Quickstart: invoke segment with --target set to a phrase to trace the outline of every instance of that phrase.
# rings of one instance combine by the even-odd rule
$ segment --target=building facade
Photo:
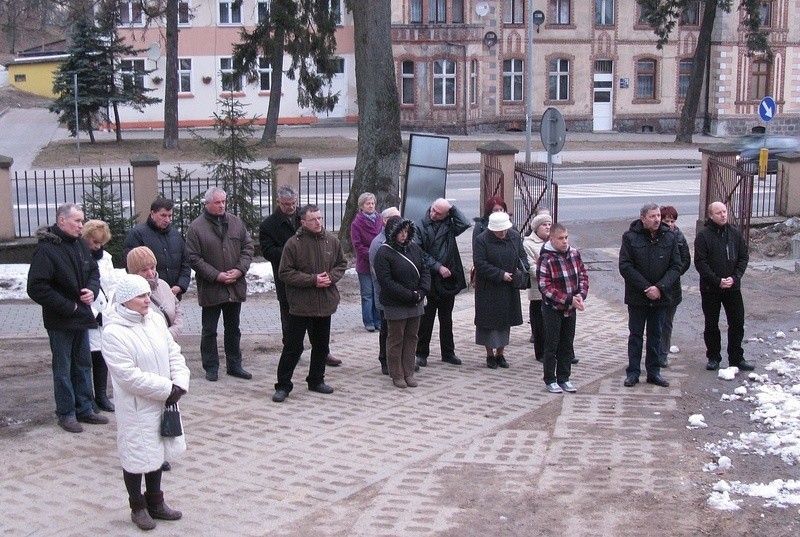
[[[402,127],[406,130],[445,133],[524,129],[529,85],[534,129],[538,129],[538,119],[548,107],[558,108],[572,131],[673,132],[683,106],[702,17],[703,1],[691,2],[662,50],[635,0],[392,0],[392,36]],[[761,98],[772,95],[777,104],[777,117],[769,125],[770,132],[793,132],[800,127],[800,0],[771,0],[762,2],[761,15],[775,54],[773,60],[748,54],[737,1],[731,14],[717,13],[709,64],[697,117],[697,129],[721,136],[741,134],[764,123],[757,118]],[[232,44],[239,41],[241,28],[254,26],[269,8],[269,0],[188,0],[180,3],[179,72],[179,114],[181,126],[209,126],[222,98],[232,95],[246,105],[248,114],[265,116],[270,92],[270,73],[266,60],[256,76],[223,85],[221,74],[231,69]],[[297,83],[284,78],[280,122],[284,124],[312,123],[331,119],[354,122],[358,116],[355,79],[353,23],[341,0],[328,0],[341,17],[336,35],[338,71],[330,89],[339,93],[339,103],[330,114],[318,115],[297,105]],[[138,1],[122,2],[121,36],[146,52],[122,62],[123,75],[156,90],[151,94],[163,98],[164,60],[163,24],[146,20]],[[163,108],[157,104],[141,111],[122,110],[124,127],[162,127]],[[531,10],[541,10],[545,20],[538,25],[531,24]],[[533,61],[529,61],[529,33],[532,28]],[[154,69],[148,76],[139,72]]]

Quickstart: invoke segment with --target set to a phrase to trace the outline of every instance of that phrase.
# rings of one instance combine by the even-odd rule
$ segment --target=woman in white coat
[[[155,527],[153,519],[174,520],[181,518],[182,512],[167,507],[161,490],[162,464],[166,458],[173,459],[186,450],[184,436],[165,438],[160,435],[160,424],[165,403],[175,403],[188,391],[190,373],[180,348],[169,333],[163,316],[150,310],[150,284],[139,275],[125,275],[118,281],[113,307],[105,317],[102,338],[103,353],[110,371],[114,390],[116,406],[118,451],[123,469],[123,477],[129,497],[132,521],[141,529],[151,529]],[[142,495],[141,488],[142,474],[145,481],[146,493]]]
[[[94,402],[97,409],[109,412],[114,412],[114,405],[107,396],[108,370],[101,351],[101,335],[104,311],[109,307],[111,298],[116,286],[117,277],[110,254],[104,250],[104,246],[111,238],[109,226],[102,220],[90,220],[85,223],[81,233],[98,265],[100,276],[100,289],[92,306],[92,310],[98,322],[98,328],[89,330],[90,346],[92,361],[92,367],[94,394]]]

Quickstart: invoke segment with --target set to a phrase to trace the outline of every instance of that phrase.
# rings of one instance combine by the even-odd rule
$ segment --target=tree
[[[257,79],[260,62],[265,60],[271,66],[270,94],[265,126],[261,140],[262,145],[269,146],[275,145],[282,90],[283,60],[285,54],[291,57],[289,68],[285,71],[287,78],[298,82],[298,103],[301,107],[310,108],[316,112],[330,112],[338,101],[338,95],[331,94],[329,85],[335,73],[334,53],[336,48],[335,31],[339,14],[331,10],[329,0],[272,0],[266,13],[261,13],[261,19],[252,32],[241,30],[241,43],[234,45],[233,59],[235,71],[228,79],[245,75],[250,79]],[[241,5],[241,0],[235,0],[234,5]]]
[[[270,168],[248,168],[247,166],[256,161],[255,144],[251,141],[254,129],[254,124],[258,117],[247,118],[242,103],[232,97],[219,101],[222,109],[221,114],[214,112],[214,129],[218,135],[218,139],[199,138],[212,152],[215,161],[203,165],[209,170],[217,185],[227,192],[227,210],[240,217],[251,232],[259,227],[262,220],[260,200],[261,186],[269,181],[271,174]]]
[[[359,112],[358,129],[358,146],[355,173],[340,231],[343,244],[350,244],[350,224],[358,212],[357,202],[358,196],[365,191],[376,194],[377,207],[384,208],[398,204],[399,196],[397,185],[400,170],[402,151],[399,98],[397,89],[391,39],[391,0],[348,0],[347,5],[353,15],[354,25],[357,100]]]
[[[98,172],[93,171],[89,182],[90,188],[84,191],[83,203],[86,219],[102,220],[108,224],[111,234],[111,238],[104,248],[120,266],[125,266],[122,262],[122,244],[128,232],[135,224],[137,215],[125,216],[125,209],[122,198],[114,191],[115,186],[111,177],[106,175],[101,168]],[[117,190],[120,185],[116,185]]]
[[[163,145],[164,149],[178,149],[179,145],[178,120],[178,22],[178,0],[166,0],[165,12],[166,33],[165,37],[166,47],[164,115],[164,124]]]
[[[692,62],[690,81],[676,134],[676,142],[691,142],[695,127],[695,121],[702,90],[703,79],[711,46],[712,32],[718,9],[730,14],[734,0],[706,0],[704,4],[704,8],[694,56]],[[658,39],[656,48],[661,49],[668,41],[670,35],[684,11],[693,0],[636,0],[648,14],[647,19]],[[771,58],[772,53],[767,34],[761,27],[760,7],[763,2],[759,0],[740,0],[740,9],[744,14],[744,22],[747,47],[750,53],[765,53]]]

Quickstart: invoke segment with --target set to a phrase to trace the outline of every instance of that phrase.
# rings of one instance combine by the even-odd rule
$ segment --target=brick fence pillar
[[[501,141],[494,141],[478,147],[476,149],[481,155],[481,170],[479,212],[480,216],[483,217],[483,209],[486,197],[484,185],[486,181],[485,172],[487,165],[487,161],[491,158],[496,158],[503,173],[503,180],[499,190],[498,194],[506,203],[509,207],[513,207],[514,201],[514,191],[515,157],[519,150]]]
[[[273,178],[271,192],[273,202],[277,203],[277,191],[278,187],[286,185],[293,187],[296,192],[300,192],[299,168],[303,158],[289,154],[279,154],[268,158],[272,168],[272,176]]]
[[[13,158],[0,155],[0,239],[5,240],[15,239],[13,200],[10,168],[13,163]]]
[[[156,156],[142,154],[131,156],[130,163],[133,169],[133,197],[134,203],[133,212],[136,216],[138,222],[145,222],[150,212],[151,203],[157,198],[159,193],[158,184],[158,166],[160,162]]]
[[[775,204],[776,213],[782,216],[796,216],[800,215],[800,179],[800,153],[794,152],[777,155],[779,166],[779,171],[777,178]]]

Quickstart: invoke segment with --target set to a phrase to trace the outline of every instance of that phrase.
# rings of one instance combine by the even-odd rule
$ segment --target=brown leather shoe
[[[400,388],[407,388],[408,386],[405,380],[406,379],[393,379],[393,383],[395,387]]]
[[[108,418],[102,415],[93,412],[89,414],[77,417],[77,421],[90,424],[105,424],[109,423]]]
[[[418,383],[414,377],[407,377],[406,376],[405,381],[408,387],[418,387]]]
[[[335,358],[332,354],[328,354],[325,359],[325,362],[327,366],[339,366],[342,364],[342,360]]]
[[[68,432],[75,433],[80,433],[84,431],[81,425],[74,416],[70,415],[66,416],[59,417],[58,422],[59,426],[64,430]]]

